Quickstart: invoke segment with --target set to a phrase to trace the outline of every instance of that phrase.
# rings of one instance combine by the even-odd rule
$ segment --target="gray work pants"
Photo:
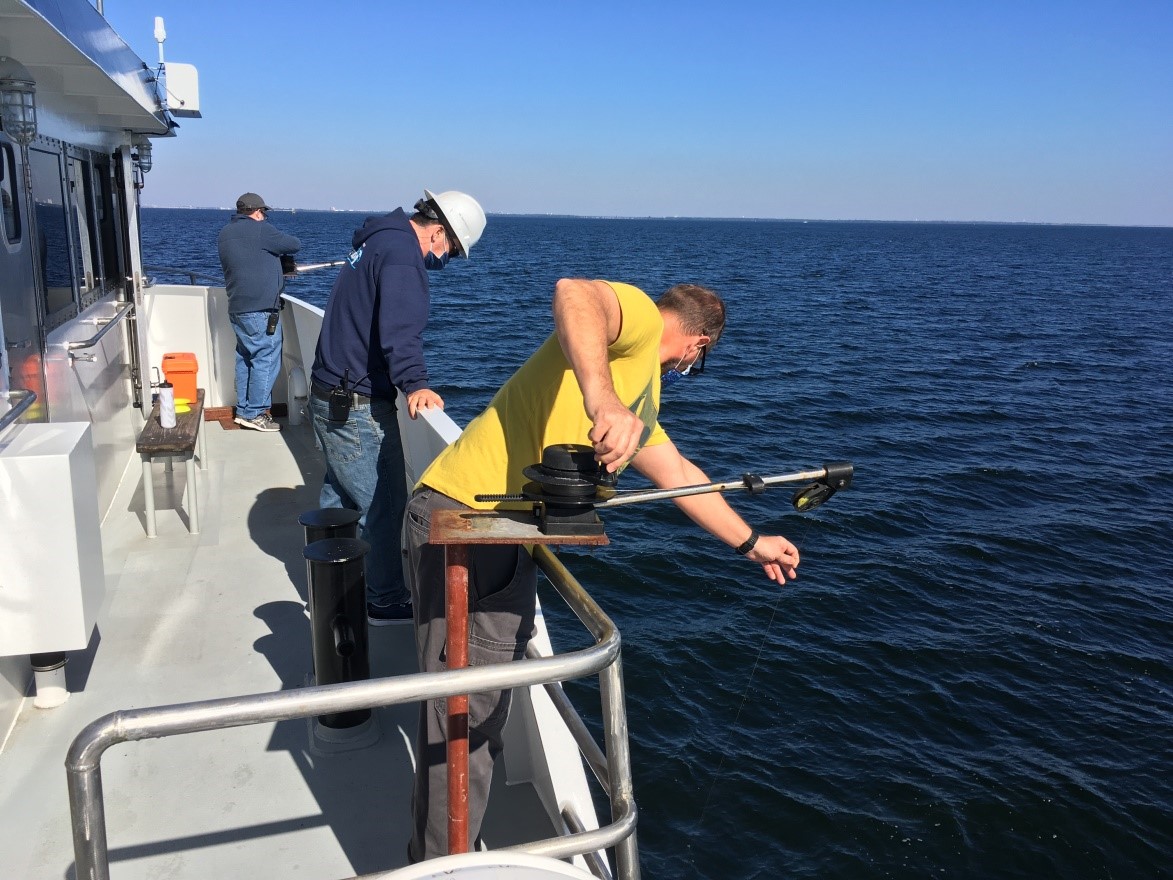
[[[537,568],[524,546],[476,545],[469,547],[469,666],[512,661],[523,657],[534,628]],[[445,567],[443,546],[427,544],[432,511],[467,507],[436,491],[422,487],[408,503],[406,522],[417,652],[421,672],[446,670]],[[446,700],[440,699],[422,704],[417,739],[416,773],[413,794],[413,832],[408,856],[415,862],[447,854]],[[478,837],[487,802],[494,761],[503,748],[502,733],[508,715],[511,691],[470,695],[469,710],[469,843]]]

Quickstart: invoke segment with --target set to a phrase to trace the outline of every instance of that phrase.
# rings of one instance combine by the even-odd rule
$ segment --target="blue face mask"
[[[683,371],[680,371],[675,368],[671,369],[661,377],[661,389],[667,389],[681,380],[684,376],[688,375],[692,367],[690,366]]]
[[[430,251],[424,257],[424,265],[427,270],[442,270],[449,263],[449,255],[447,251],[443,252],[438,256]]]

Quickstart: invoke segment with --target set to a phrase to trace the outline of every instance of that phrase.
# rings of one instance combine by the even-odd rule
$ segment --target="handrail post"
[[[109,880],[109,864],[100,765],[69,778],[69,802],[80,820],[73,823],[75,862],[75,874],[78,880]]]
[[[615,663],[600,672],[600,692],[605,730],[604,734],[608,759],[610,798],[613,822],[635,809],[634,796],[622,674],[622,660],[617,658]],[[616,844],[615,849],[617,877],[621,880],[639,880],[640,874],[636,837],[634,832]]]
[[[66,759],[68,796],[71,811],[75,861],[75,877],[79,880],[109,880],[110,874],[101,767],[101,758],[107,747],[123,740],[118,731],[117,714],[94,721],[80,732],[71,745]]]

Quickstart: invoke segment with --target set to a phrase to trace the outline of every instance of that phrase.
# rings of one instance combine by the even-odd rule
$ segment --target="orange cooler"
[[[166,380],[174,386],[174,396],[177,400],[184,399],[194,404],[197,398],[197,380],[198,364],[194,353],[180,352],[163,354],[162,371]]]

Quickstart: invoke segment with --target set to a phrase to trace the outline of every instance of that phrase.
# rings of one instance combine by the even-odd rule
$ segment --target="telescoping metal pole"
[[[304,264],[296,264],[295,269],[297,274],[320,269],[337,267],[348,264],[348,260],[337,260],[333,261]]]
[[[850,485],[853,466],[845,462],[828,463],[820,469],[763,477],[747,474],[740,479],[666,489],[652,489],[627,492],[594,503],[594,508],[610,508],[640,502],[719,492],[746,490],[755,494],[770,486],[777,485],[816,482],[828,482],[834,489],[844,489]]]
[[[795,497],[794,506],[803,513],[826,500],[837,491],[849,488],[853,477],[853,466],[850,462],[840,461],[825,464],[824,468],[763,477],[748,473],[735,480],[661,489],[656,488],[618,493],[600,483],[591,488],[595,474],[580,474],[578,485],[592,489],[593,498],[573,498],[575,508],[585,505],[595,509],[616,507],[636,503],[710,493],[743,490],[757,495],[771,485],[799,484],[800,495]],[[500,494],[479,494],[474,497],[479,502],[506,503],[527,503],[541,499],[554,506],[565,499],[555,496],[531,493],[531,487],[538,486],[537,482],[529,484],[522,493]]]

